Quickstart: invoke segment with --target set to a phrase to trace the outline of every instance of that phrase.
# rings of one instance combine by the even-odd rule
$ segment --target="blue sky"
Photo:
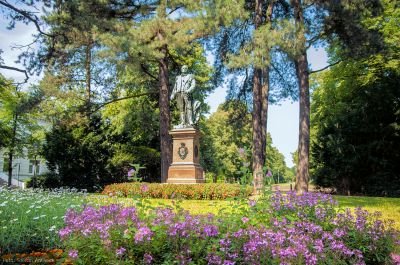
[[[285,101],[274,105],[270,105],[268,113],[268,130],[271,134],[274,145],[284,154],[287,165],[291,167],[293,165],[291,157],[291,153],[297,149],[298,139],[298,126],[299,106],[298,102]],[[5,25],[0,28],[0,49],[3,50],[2,58],[4,59],[4,63],[10,66],[22,67],[14,62],[21,51],[9,49],[14,44],[29,44],[32,40],[32,34],[36,32],[32,25],[17,24],[15,29],[10,31],[5,28],[6,24],[4,18],[0,17],[0,25]],[[327,66],[327,53],[322,49],[318,50],[311,48],[308,53],[309,64],[313,70]],[[208,96],[206,102],[211,106],[211,113],[216,111],[217,107],[225,100],[226,94],[226,87],[218,87]],[[24,78],[23,74],[11,71],[0,70],[0,73],[4,74],[7,78],[12,78],[21,82]],[[30,82],[38,81],[41,77],[31,77]]]

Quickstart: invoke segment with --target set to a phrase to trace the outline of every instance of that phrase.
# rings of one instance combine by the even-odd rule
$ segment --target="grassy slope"
[[[333,196],[339,203],[339,207],[353,209],[359,206],[371,212],[379,211],[382,212],[382,219],[387,220],[393,220],[397,223],[395,225],[397,229],[400,229],[400,198],[363,197],[339,196]],[[227,208],[233,205],[234,201],[219,201],[197,200],[184,200],[179,202],[179,206],[189,211],[193,214],[201,214],[212,213],[217,214],[223,208]],[[133,199],[127,198],[110,198],[106,196],[93,195],[90,199],[92,202],[102,204],[119,203],[128,206],[133,206],[135,202]],[[173,200],[161,199],[150,199],[145,201],[145,205],[156,206],[173,206],[177,203]]]

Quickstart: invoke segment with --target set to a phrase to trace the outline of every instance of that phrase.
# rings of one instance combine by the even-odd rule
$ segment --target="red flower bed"
[[[52,249],[54,250],[41,251],[37,251],[29,253],[23,253],[7,254],[0,257],[0,263],[11,264],[55,264],[59,262],[63,256],[63,249]],[[61,264],[72,264],[70,260],[66,260]]]
[[[149,183],[140,183],[137,182],[133,183],[122,183],[107,185],[101,193],[105,195],[124,197],[140,196],[143,198],[161,198],[165,199],[172,198],[177,198],[201,200],[210,200],[231,198],[236,197],[241,195],[248,196],[252,195],[252,187],[248,186],[244,187],[237,184],[230,184],[220,183],[216,184],[212,183],[202,184],[171,184]]]

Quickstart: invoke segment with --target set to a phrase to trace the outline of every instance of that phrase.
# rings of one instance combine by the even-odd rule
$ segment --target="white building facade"
[[[28,150],[24,148],[23,152],[23,156],[15,157],[13,159],[13,164],[12,162],[13,170],[13,174],[12,178],[18,181],[22,181],[32,177],[46,173],[48,170],[45,160],[38,157],[35,159],[28,156]],[[8,155],[4,150],[0,150],[0,176],[3,180],[6,176],[8,179],[8,168],[9,162]]]

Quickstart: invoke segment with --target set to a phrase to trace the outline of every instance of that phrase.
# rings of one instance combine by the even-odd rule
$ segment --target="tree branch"
[[[0,5],[2,5],[8,8],[21,15],[30,21],[33,22],[38,32],[42,34],[47,36],[52,37],[52,35],[44,32],[44,31],[41,30],[38,20],[39,21],[38,17],[35,15],[32,16],[29,11],[21,10],[10,4],[5,1],[0,0]]]
[[[323,68],[317,70],[311,71],[309,71],[309,74],[311,74],[323,71],[331,67],[332,66],[333,66],[340,63],[341,62],[343,61],[341,60],[338,61],[327,66]]]
[[[158,81],[158,78],[151,73],[150,72],[145,66],[143,63],[140,63],[140,64],[142,71],[154,79]]]
[[[137,94],[124,97],[111,100],[107,102],[99,104],[96,109],[93,110],[92,113],[96,112],[107,105],[120,101],[132,98],[140,97],[153,94],[157,94],[159,92],[157,91],[150,91],[152,92],[148,92]]]
[[[17,71],[25,74],[25,78],[24,83],[26,83],[27,82],[29,78],[28,74],[26,70],[14,67],[4,65],[0,65],[0,68],[10,70]]]
[[[308,40],[307,41],[308,44],[306,45],[306,49],[309,49],[313,44],[319,40],[320,40],[325,36],[325,32],[323,31],[321,32],[315,36]]]
[[[279,76],[281,80],[282,78],[282,80],[285,85],[285,78],[276,66],[271,62],[270,64],[274,69],[277,73]]]
[[[174,12],[183,7],[181,6],[179,6],[171,10],[168,14],[169,15],[170,15]]]

